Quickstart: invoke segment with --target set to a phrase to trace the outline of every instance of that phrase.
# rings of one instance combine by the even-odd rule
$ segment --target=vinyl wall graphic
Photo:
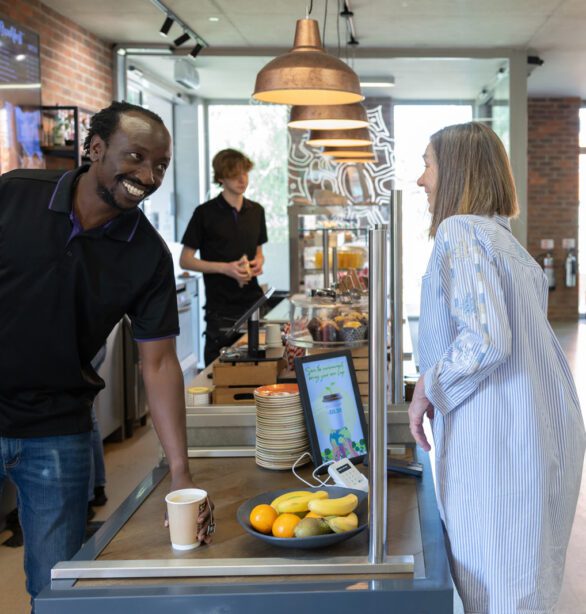
[[[332,162],[329,157],[322,154],[320,148],[311,147],[306,144],[310,132],[289,129],[288,192],[289,204],[303,203],[307,204],[314,203],[313,193],[317,190],[328,190],[344,196],[349,201],[358,204],[364,202],[383,205],[388,203],[395,174],[394,141],[392,134],[392,110],[389,99],[381,103],[372,105],[366,104],[370,130],[377,161],[370,163],[359,164],[347,163],[342,164]]]

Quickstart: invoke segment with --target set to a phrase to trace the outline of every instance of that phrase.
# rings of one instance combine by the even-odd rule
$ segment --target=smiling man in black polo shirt
[[[205,365],[210,364],[219,354],[221,347],[232,343],[235,339],[226,337],[222,330],[230,327],[262,294],[257,278],[261,274],[264,261],[262,245],[267,242],[267,235],[264,208],[259,204],[243,197],[248,185],[248,174],[253,166],[252,161],[240,152],[233,149],[225,149],[216,154],[212,162],[215,182],[224,188],[217,197],[197,207],[182,238],[183,248],[179,262],[183,268],[203,273],[206,296],[206,326]],[[194,255],[199,250],[199,259]]]
[[[130,316],[138,345],[151,416],[169,462],[173,489],[192,486],[187,459],[183,381],[174,345],[178,322],[172,259],[164,243],[137,205],[160,186],[171,157],[171,139],[161,119],[154,113],[127,103],[115,103],[93,116],[84,148],[92,163],[69,172],[20,170],[10,172],[0,177],[0,452],[0,491],[6,477],[15,483],[19,494],[19,513],[24,535],[27,589],[33,598],[50,579],[50,569],[56,562],[71,558],[82,544],[85,526],[91,449],[90,440],[92,402],[104,383],[91,366],[91,360],[124,313]]]

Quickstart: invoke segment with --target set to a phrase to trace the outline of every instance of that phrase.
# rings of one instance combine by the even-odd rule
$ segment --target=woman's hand
[[[426,413],[431,421],[434,417],[434,408],[425,395],[425,391],[424,376],[422,375],[419,379],[415,387],[412,400],[408,410],[410,431],[416,442],[424,451],[428,451],[432,449],[425,435],[423,427],[423,420]]]

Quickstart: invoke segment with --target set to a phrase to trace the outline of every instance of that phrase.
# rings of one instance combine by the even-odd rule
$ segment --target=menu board
[[[0,17],[0,174],[16,168],[38,168],[44,166],[44,159],[41,147],[41,115],[40,111],[41,99],[39,39],[37,34],[8,19]]]
[[[37,34],[5,18],[0,18],[0,84],[10,86],[20,87],[18,86],[40,84],[39,39]]]
[[[347,458],[355,462],[363,459],[367,452],[365,415],[361,402],[350,352],[346,350],[313,355],[295,359],[295,368],[301,397],[301,401],[305,414],[313,462],[318,471],[326,463]]]

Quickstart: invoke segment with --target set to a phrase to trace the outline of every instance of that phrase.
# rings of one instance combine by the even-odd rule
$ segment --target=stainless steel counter
[[[208,489],[214,497],[218,527],[215,544],[187,553],[174,553],[169,545],[167,531],[162,528],[163,494],[170,488],[167,468],[161,465],[140,484],[100,530],[71,561],[58,564],[53,571],[53,581],[35,600],[36,614],[91,614],[140,612],[146,614],[172,611],[176,614],[224,613],[241,614],[272,610],[285,614],[318,612],[327,609],[341,613],[394,611],[403,614],[447,614],[452,612],[452,588],[427,455],[423,455],[424,475],[421,480],[400,477],[389,480],[387,562],[395,565],[396,573],[380,573],[381,568],[366,569],[367,532],[325,551],[282,551],[245,533],[235,521],[235,511],[242,501],[259,492],[298,484],[290,472],[267,471],[256,467],[252,459],[243,459],[236,464],[230,459],[194,459],[191,468],[202,487]],[[414,573],[405,573],[405,558],[414,555]],[[267,577],[267,568],[273,565],[271,576]],[[250,577],[260,571],[262,576]],[[321,574],[314,573],[321,566]]]

